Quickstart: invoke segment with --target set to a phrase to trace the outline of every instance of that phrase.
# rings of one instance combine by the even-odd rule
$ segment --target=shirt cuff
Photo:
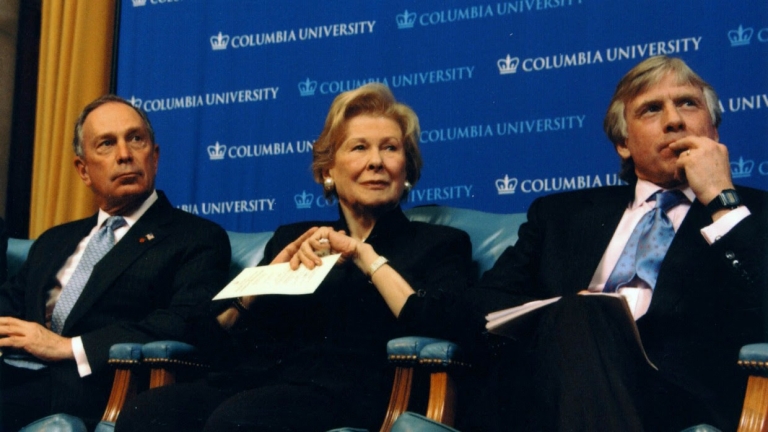
[[[727,213],[716,221],[700,230],[701,233],[705,239],[710,245],[714,243],[729,232],[731,229],[744,219],[751,214],[748,208],[744,206],[740,206]]]
[[[92,372],[85,351],[82,341],[81,336],[71,338],[71,344],[74,355],[77,365],[79,375],[81,378],[90,375]]]

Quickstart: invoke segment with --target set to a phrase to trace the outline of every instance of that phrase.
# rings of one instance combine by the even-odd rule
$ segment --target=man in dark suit
[[[474,295],[480,314],[526,303],[531,300],[563,296],[543,311],[532,329],[515,340],[489,336],[498,345],[489,382],[491,428],[507,430],[593,430],[678,430],[705,422],[726,430],[736,430],[746,379],[735,366],[740,345],[764,340],[764,308],[768,263],[768,200],[765,192],[733,186],[727,148],[718,142],[719,106],[715,91],[681,60],[662,56],[646,59],[627,73],[618,85],[604,122],[606,131],[622,161],[622,176],[630,185],[569,192],[537,199],[531,206],[516,245],[505,251],[493,268],[484,275]],[[645,214],[654,211],[656,191],[680,190],[686,198],[660,216],[675,230],[669,247],[659,255],[660,267],[651,277],[635,268],[617,285],[612,278],[626,246]],[[607,286],[627,299],[629,314],[615,297],[588,294],[603,293]],[[637,342],[633,319],[648,358]],[[642,248],[634,248],[632,253],[641,256]]]
[[[35,419],[59,412],[81,416],[90,423],[95,423],[103,412],[111,384],[111,374],[107,366],[108,350],[112,344],[122,342],[146,342],[159,339],[188,339],[187,326],[225,283],[230,259],[229,241],[225,231],[215,224],[173,208],[163,193],[154,189],[159,153],[150,122],[145,114],[123,99],[110,95],[97,99],[85,108],[77,121],[74,140],[75,166],[82,180],[94,193],[100,211],[91,217],[57,226],[43,233],[33,245],[23,269],[0,288],[0,346],[3,350],[2,377],[3,430],[15,430]],[[115,245],[102,257],[92,258],[98,237]],[[118,221],[107,232],[107,219]]]

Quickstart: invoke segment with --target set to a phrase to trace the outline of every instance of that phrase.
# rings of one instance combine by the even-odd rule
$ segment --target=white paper
[[[288,263],[246,268],[212,299],[215,300],[245,296],[271,294],[300,295],[313,293],[328,274],[342,254],[333,254],[321,258],[323,264],[311,270],[301,264],[297,270],[292,270]]]

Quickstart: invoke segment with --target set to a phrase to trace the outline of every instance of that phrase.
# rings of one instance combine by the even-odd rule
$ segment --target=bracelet
[[[381,267],[389,261],[383,256],[380,256],[370,264],[368,277],[369,276],[370,279],[376,271]]]
[[[232,302],[232,306],[241,314],[247,314],[249,311],[244,304],[240,298],[238,297],[239,298],[235,298]]]

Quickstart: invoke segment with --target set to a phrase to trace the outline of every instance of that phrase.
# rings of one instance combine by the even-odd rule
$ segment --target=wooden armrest
[[[419,363],[432,368],[430,375],[430,390],[426,417],[449,426],[454,426],[457,400],[456,384],[450,374],[450,369],[469,366],[464,360],[463,352],[458,344],[447,341],[439,341],[426,345],[419,353]]]
[[[750,372],[738,432],[758,432],[768,431],[768,343],[745,345],[739,353],[738,365]]]
[[[389,403],[384,421],[379,432],[389,432],[397,419],[401,414],[407,410],[410,400],[414,371],[414,366],[418,365],[419,354],[423,347],[438,340],[433,338],[419,337],[404,337],[390,340],[387,345],[387,353],[389,362],[396,366],[392,390]]]
[[[177,379],[177,372],[179,368],[206,369],[210,367],[207,363],[199,359],[197,349],[192,345],[176,341],[155,341],[143,345],[142,350],[143,362],[150,367],[150,379],[149,388],[155,388],[175,383]]]
[[[102,421],[111,422],[115,422],[123,406],[127,400],[135,396],[137,392],[137,379],[134,369],[141,364],[142,356],[142,344],[134,343],[122,343],[113,345],[110,349],[108,363],[116,368],[115,375],[112,388],[106,408],[102,417]]]

